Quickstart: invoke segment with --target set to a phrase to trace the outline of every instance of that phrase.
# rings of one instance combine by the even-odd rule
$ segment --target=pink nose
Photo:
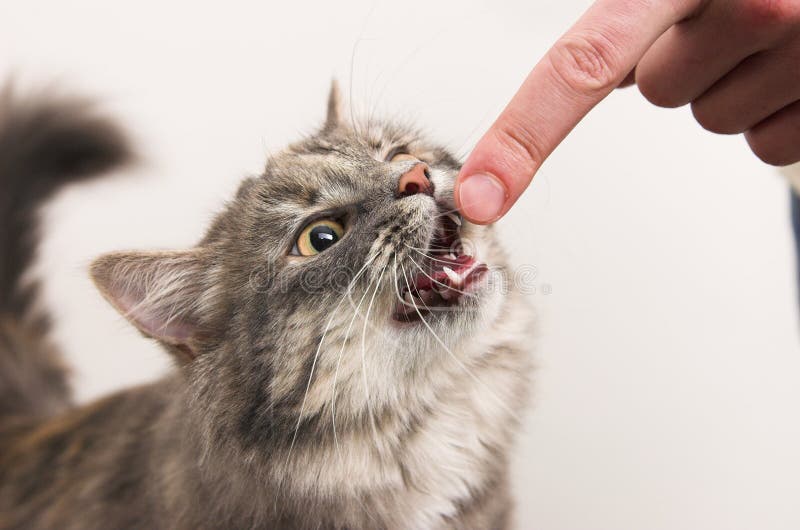
[[[400,177],[398,184],[398,193],[400,197],[404,197],[420,193],[432,194],[432,185],[428,177],[428,166],[424,163],[420,162],[407,172]]]

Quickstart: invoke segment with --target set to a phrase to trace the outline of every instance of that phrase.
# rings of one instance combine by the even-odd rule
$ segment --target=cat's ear
[[[343,102],[338,81],[334,78],[331,82],[327,105],[327,112],[325,124],[323,128],[326,131],[330,131],[335,129],[342,123],[343,109]]]
[[[201,314],[204,291],[204,261],[201,251],[195,250],[164,252],[140,252],[114,253],[103,256],[94,261],[90,268],[92,278],[105,298],[146,336],[159,340],[182,362],[189,362],[198,355],[197,345],[201,335]]]

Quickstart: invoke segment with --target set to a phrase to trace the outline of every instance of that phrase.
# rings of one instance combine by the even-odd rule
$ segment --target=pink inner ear
[[[158,308],[143,306],[139,300],[135,300],[126,293],[116,299],[119,311],[136,324],[141,331],[154,338],[173,344],[186,344],[192,335],[194,329],[192,325],[188,324],[175,315],[168,319],[161,315]]]

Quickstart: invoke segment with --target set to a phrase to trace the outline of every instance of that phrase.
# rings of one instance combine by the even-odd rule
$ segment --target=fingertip
[[[467,175],[459,175],[454,191],[454,197],[460,213],[470,222],[483,225],[492,223],[501,218],[507,209],[509,194],[507,189],[501,180],[488,172],[479,172]]]

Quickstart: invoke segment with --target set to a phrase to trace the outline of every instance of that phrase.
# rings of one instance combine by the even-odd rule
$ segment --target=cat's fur
[[[494,270],[493,281],[463,300],[456,310],[426,315],[429,325],[393,321],[398,285],[425,258],[411,247],[428,248],[438,216],[453,208],[452,187],[459,165],[453,157],[412,130],[378,121],[357,125],[344,119],[334,86],[325,123],[320,131],[270,158],[262,177],[247,179],[195,249],[174,252],[116,253],[99,258],[92,266],[93,278],[108,300],[147,336],[158,340],[176,358],[176,369],[154,384],[126,390],[86,406],[67,408],[66,382],[45,335],[44,317],[31,309],[32,290],[20,290],[20,277],[32,254],[34,208],[60,185],[125,161],[129,153],[121,135],[108,123],[65,103],[4,103],[0,116],[0,213],[4,222],[0,262],[0,413],[0,529],[236,528],[339,529],[507,528],[510,524],[509,451],[528,392],[530,314],[510,282],[498,282],[507,263],[491,229],[465,223],[460,234]],[[311,259],[288,255],[298,232],[316,213],[337,211],[348,218],[347,233],[338,244]],[[387,163],[386,154],[399,146],[429,165],[436,194],[397,198],[397,181],[410,162]]]

